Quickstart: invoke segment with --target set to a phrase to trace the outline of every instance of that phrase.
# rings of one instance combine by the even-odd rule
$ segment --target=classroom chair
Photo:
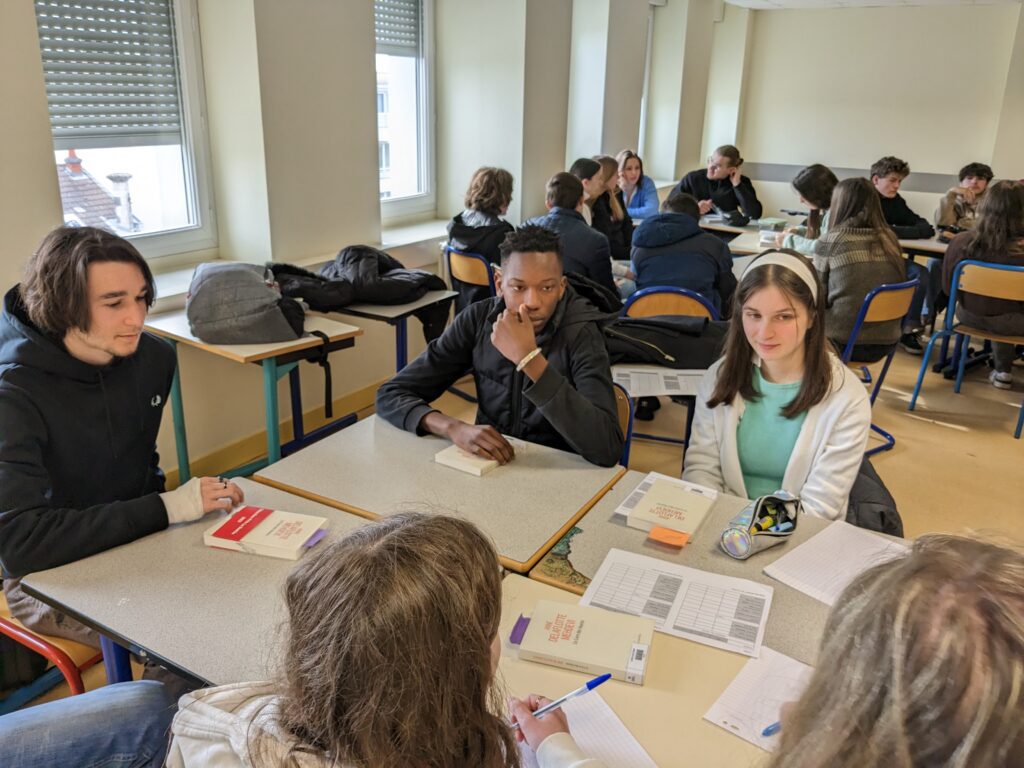
[[[1024,301],[1024,266],[1014,266],[971,260],[966,260],[957,265],[951,283],[952,287],[942,329],[931,336],[927,346],[908,409],[913,412],[921,388],[933,346],[937,340],[955,335],[957,353],[953,356],[957,361],[957,373],[954,388],[954,393],[960,393],[967,355],[966,350],[972,337],[1017,345],[1024,345],[1024,336],[1013,336],[997,334],[958,322],[955,317],[955,309],[960,292],[968,292],[976,295],[1013,301]],[[1019,439],[1024,425],[1024,400],[1013,437]]]
[[[633,293],[626,301],[620,313],[620,317],[638,318],[665,315],[704,317],[717,322],[720,318],[713,305],[699,293],[688,289],[670,286],[653,286]],[[642,433],[634,434],[637,438],[686,446],[689,442],[696,405],[696,397],[691,395],[685,395],[681,397],[687,408],[687,418],[684,439],[679,439]]]
[[[613,389],[616,401],[617,414],[620,428],[624,437],[624,445],[620,463],[624,467],[628,467],[633,425],[633,402],[625,388],[620,384],[613,382]]]
[[[493,265],[489,263],[485,257],[478,253],[458,250],[449,245],[445,245],[443,249],[449,275],[452,281],[452,287],[455,291],[454,279],[471,286],[487,287],[491,298],[496,295]],[[449,392],[463,399],[473,403],[477,402],[475,397],[453,386],[448,388]]]
[[[915,290],[919,284],[918,277],[904,282],[881,285],[871,290],[866,296],[856,319],[852,330],[841,356],[842,362],[851,367],[857,364],[850,361],[859,334],[864,323],[890,321],[899,319],[905,316],[909,309]],[[869,456],[892,449],[896,443],[895,436],[873,423],[870,429],[884,439],[883,445],[865,451],[865,456]],[[876,379],[870,395],[870,401],[873,407],[898,345],[894,343]],[[860,366],[865,374],[862,380],[866,384],[871,384],[872,377],[866,366]]]
[[[102,653],[97,649],[71,640],[35,633],[27,628],[11,615],[5,599],[0,594],[0,632],[25,647],[41,655],[54,665],[32,682],[14,691],[0,702],[0,716],[15,711],[59,684],[62,680],[67,682],[72,695],[83,694],[84,688],[81,673],[102,660]]]

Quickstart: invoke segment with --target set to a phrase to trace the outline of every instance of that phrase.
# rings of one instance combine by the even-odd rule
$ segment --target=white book
[[[252,506],[245,506],[231,513],[226,519],[222,519],[204,532],[204,543],[211,547],[258,554],[286,559],[297,560],[306,548],[320,539],[327,522],[326,518]]]

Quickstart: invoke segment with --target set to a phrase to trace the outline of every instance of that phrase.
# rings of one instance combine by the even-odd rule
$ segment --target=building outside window
[[[214,246],[215,230],[206,174],[206,138],[201,129],[202,98],[197,37],[192,22],[195,0],[92,0],[88,3],[72,3],[65,0],[34,0],[54,146],[54,157],[66,224],[73,226],[100,226],[132,239],[146,257]]]
[[[382,201],[382,219],[386,220],[434,212],[435,207],[432,137],[429,128],[432,114],[429,81],[431,47],[430,0],[375,0],[376,71],[377,78],[378,139],[380,146],[380,196]]]

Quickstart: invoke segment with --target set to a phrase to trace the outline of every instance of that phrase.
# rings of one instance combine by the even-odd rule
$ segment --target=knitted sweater
[[[826,301],[826,333],[829,338],[844,343],[848,340],[865,297],[870,290],[880,285],[905,280],[905,268],[902,264],[898,267],[889,260],[883,251],[879,233],[869,228],[843,228],[830,230],[817,241],[813,262],[825,289]],[[901,320],[864,324],[857,338],[858,344],[895,344],[900,336]]]

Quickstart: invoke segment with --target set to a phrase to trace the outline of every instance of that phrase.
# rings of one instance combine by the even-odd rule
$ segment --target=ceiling
[[[726,0],[730,4],[757,10],[862,7],[925,6],[952,5],[987,5],[1020,4],[1021,0]]]

